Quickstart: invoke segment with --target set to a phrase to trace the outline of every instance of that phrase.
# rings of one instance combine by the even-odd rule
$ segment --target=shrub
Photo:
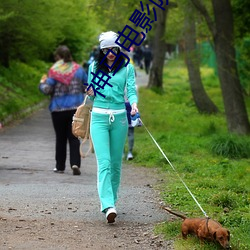
[[[249,158],[250,154],[250,150],[249,141],[247,142],[248,138],[242,138],[238,136],[234,135],[230,135],[224,136],[223,135],[213,139],[211,145],[211,150],[213,154],[217,155],[234,159],[245,158]]]
[[[212,198],[210,202],[212,205],[223,208],[227,208],[232,209],[236,207],[237,205],[235,199],[232,194],[230,194],[227,192],[222,192],[218,194],[215,194]]]

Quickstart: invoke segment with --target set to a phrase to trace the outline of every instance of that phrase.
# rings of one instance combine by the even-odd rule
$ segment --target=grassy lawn
[[[186,68],[182,60],[173,60],[168,63],[164,70],[164,93],[160,94],[148,89],[143,88],[139,90],[140,101],[139,106],[142,120],[172,164],[173,168],[169,164],[146,131],[144,127],[136,128],[135,135],[134,164],[140,166],[154,167],[158,168],[162,176],[162,183],[155,187],[160,190],[162,201],[176,211],[181,211],[189,217],[203,217],[203,214],[181,181],[181,178],[186,184],[207,214],[211,218],[218,221],[231,232],[231,241],[232,249],[250,249],[250,218],[249,207],[250,199],[249,195],[250,181],[250,137],[242,137],[228,134],[221,93],[218,80],[212,69],[204,67],[201,70],[203,83],[207,92],[214,103],[218,106],[220,113],[216,115],[203,115],[198,113],[193,101],[189,86]],[[202,247],[196,238],[192,237],[187,242],[179,238],[180,232],[181,219],[178,218],[172,222],[163,223],[156,226],[156,232],[162,234],[168,239],[175,239],[175,248],[179,250],[186,249],[220,249],[214,244],[206,244]],[[250,112],[250,101],[248,97],[247,104],[249,114]]]

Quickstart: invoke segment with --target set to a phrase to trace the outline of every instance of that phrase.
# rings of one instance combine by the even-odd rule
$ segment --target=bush
[[[220,192],[222,193],[216,194],[211,198],[211,199],[210,203],[215,206],[223,208],[227,208],[232,209],[236,207],[237,205],[235,200],[232,194],[233,193],[224,192]]]
[[[249,141],[247,143],[247,138],[242,138],[238,136],[234,135],[227,135],[225,136],[220,136],[213,139],[211,145],[211,150],[213,154],[233,159],[248,158],[249,158],[250,154],[250,150]]]
[[[0,67],[0,120],[3,124],[9,116],[19,117],[20,114],[25,110],[36,105],[46,98],[38,89],[38,85],[41,77],[48,69],[48,64],[40,61],[34,61],[31,66],[17,61],[12,61],[9,68]]]

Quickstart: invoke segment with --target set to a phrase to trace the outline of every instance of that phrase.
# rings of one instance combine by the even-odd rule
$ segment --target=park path
[[[156,170],[129,165],[124,162],[122,182],[119,201],[117,205],[118,217],[114,225],[107,225],[104,215],[100,213],[99,202],[96,186],[96,162],[94,153],[82,160],[82,176],[73,176],[69,164],[64,174],[53,173],[54,163],[54,134],[48,109],[45,106],[30,116],[10,126],[0,130],[0,249],[54,249],[122,249],[172,249],[171,242],[163,241],[160,236],[155,236],[153,230],[154,224],[166,221],[168,215],[160,209],[160,202],[157,189],[151,187],[156,187],[161,178]],[[139,87],[144,85],[148,77],[141,72],[137,77]]]

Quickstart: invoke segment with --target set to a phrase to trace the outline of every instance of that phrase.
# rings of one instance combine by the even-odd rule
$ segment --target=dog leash
[[[205,216],[206,218],[210,218],[209,217],[203,209],[197,200],[188,187],[180,176],[175,168],[163,151],[150,132],[145,125],[141,119],[142,118],[139,118],[141,122],[150,136],[153,141],[156,145],[164,157],[175,172],[187,190],[191,196],[198,206]]]

